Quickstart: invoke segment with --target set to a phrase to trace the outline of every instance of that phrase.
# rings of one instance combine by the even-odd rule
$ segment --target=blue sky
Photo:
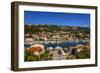
[[[51,24],[55,25],[59,25],[74,26],[89,27],[90,25],[90,14],[86,14],[72,13],[65,13],[61,12],[63,13],[59,12],[48,12],[34,11],[24,11],[24,23],[27,24],[33,24],[31,25],[38,24],[46,24],[53,25]]]

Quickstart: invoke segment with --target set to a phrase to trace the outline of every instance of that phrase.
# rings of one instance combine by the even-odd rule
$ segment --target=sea
[[[54,48],[58,46],[62,47],[62,48],[74,46],[81,44],[81,45],[89,43],[89,41],[85,40],[82,40],[78,41],[65,41],[58,43],[42,43],[42,45],[44,45],[46,47],[53,47]],[[24,44],[25,49],[26,48],[30,48],[29,47],[35,44]],[[38,43],[37,42],[37,44],[38,44]]]

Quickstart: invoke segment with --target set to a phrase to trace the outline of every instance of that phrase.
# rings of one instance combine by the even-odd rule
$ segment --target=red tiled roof
[[[38,51],[38,52],[42,51],[42,48],[40,47],[33,47],[26,50],[29,52],[33,52]]]

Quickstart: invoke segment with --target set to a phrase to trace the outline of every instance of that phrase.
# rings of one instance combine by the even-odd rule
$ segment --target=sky
[[[76,13],[71,13],[57,12],[48,12],[34,11],[24,11],[24,24],[31,25],[29,24],[33,25],[36,24],[34,25],[38,24],[42,24],[57,25],[72,26],[89,27],[90,27],[90,14]]]

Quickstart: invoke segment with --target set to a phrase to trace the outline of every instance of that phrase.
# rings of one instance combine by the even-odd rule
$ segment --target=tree
[[[91,58],[90,57],[90,49],[84,48],[83,50],[78,53],[77,53],[76,57],[79,59]]]
[[[27,61],[37,61],[39,59],[35,56],[28,56],[27,59]]]

